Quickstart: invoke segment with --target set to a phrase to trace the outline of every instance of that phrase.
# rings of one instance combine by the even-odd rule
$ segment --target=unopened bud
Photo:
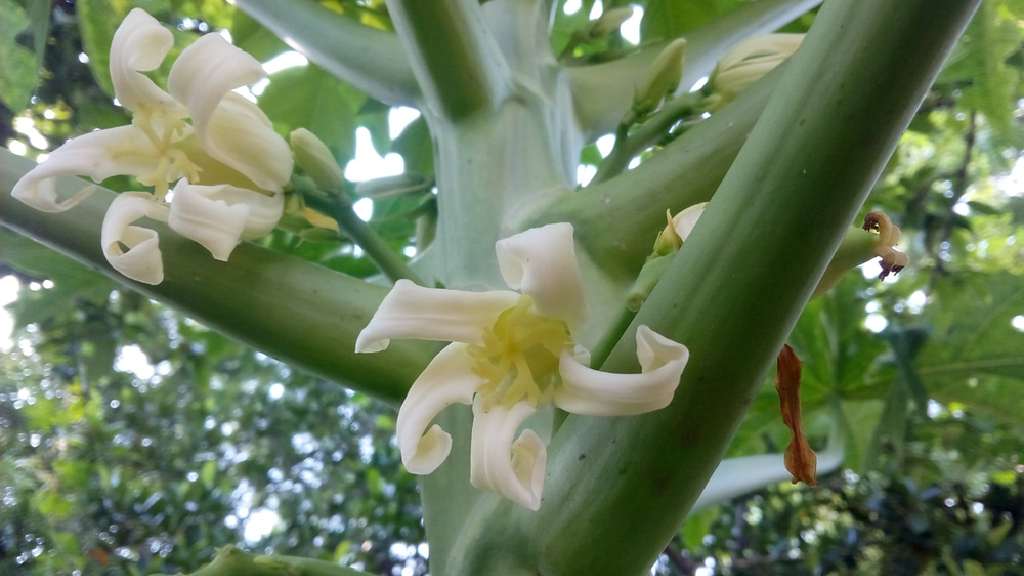
[[[607,10],[596,20],[590,23],[588,36],[593,39],[597,39],[602,38],[617,30],[628,20],[633,16],[634,10],[632,6],[625,6]]]
[[[290,142],[297,163],[310,177],[320,190],[327,191],[336,191],[342,188],[344,181],[344,173],[327,146],[311,132],[304,128],[298,128],[291,133]]]
[[[804,34],[768,34],[748,38],[736,44],[719,62],[708,83],[709,87],[727,101],[750,86],[788,58],[795,52],[804,38]]]
[[[666,228],[658,234],[652,253],[645,262],[636,280],[627,294],[626,305],[630,311],[637,312],[667,269],[673,255],[682,245],[688,237],[697,221],[707,206],[707,201],[689,207],[673,217],[670,211],[666,212],[668,222]]]
[[[685,39],[680,38],[667,45],[653,62],[647,77],[643,83],[637,88],[634,99],[633,111],[638,116],[642,116],[653,111],[666,96],[674,92],[680,82],[683,66],[683,59],[686,43]]]
[[[707,206],[707,202],[693,205],[680,212],[673,217],[670,211],[667,211],[668,224],[664,230],[660,232],[655,242],[653,255],[662,255],[672,253],[679,249],[690,233],[701,215]]]

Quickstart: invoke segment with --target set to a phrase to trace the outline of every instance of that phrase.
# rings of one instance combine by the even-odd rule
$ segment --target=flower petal
[[[185,109],[148,77],[140,73],[157,69],[173,45],[173,35],[155,19],[140,8],[132,9],[114,34],[110,54],[110,70],[116,97],[122,106],[136,112],[155,108],[180,119],[186,115]]]
[[[685,209],[672,218],[674,230],[681,241],[685,242],[701,215],[702,215],[708,204],[707,202],[702,202],[691,206]]]
[[[168,224],[172,230],[203,245],[217,259],[226,261],[234,247],[243,239],[259,237],[270,231],[283,214],[283,194],[276,194],[271,197],[253,191],[226,185],[214,186],[191,185],[183,178],[176,185],[171,205]]]
[[[46,212],[60,212],[71,208],[83,200],[87,194],[81,192],[65,200],[57,200],[55,177],[67,175],[87,175],[97,182],[116,174],[128,174],[139,175],[152,172],[157,167],[157,160],[145,153],[152,148],[142,132],[130,125],[91,132],[74,138],[55,150],[42,162],[22,177],[14,186],[11,193],[13,197],[39,210]]]
[[[470,464],[471,470],[471,483],[474,487],[495,492],[532,510],[540,509],[546,466],[546,447],[537,433],[529,429],[523,430],[513,443],[513,437],[524,421],[536,412],[535,408],[524,402],[518,403],[509,408],[499,405],[485,409],[482,402],[478,401],[473,404],[474,415]]]
[[[421,287],[408,280],[399,280],[384,299],[369,323],[358,335],[355,345],[356,353],[368,353],[381,351],[387,347],[391,338],[407,338],[480,344],[483,328],[492,326],[502,312],[516,304],[519,295],[510,291],[471,292]]]
[[[481,383],[480,378],[471,371],[471,360],[465,349],[467,345],[456,343],[443,348],[416,380],[399,410],[397,418],[397,440],[404,466],[413,474],[428,474],[434,471],[450,453],[452,442],[451,436],[436,425],[426,428],[440,411],[454,403],[471,404],[475,390]]]
[[[496,249],[499,265],[503,278],[510,287],[534,298],[535,311],[540,315],[565,321],[571,330],[576,331],[586,321],[589,312],[584,296],[583,285],[572,239],[573,231],[572,224],[561,222],[525,231],[497,242]]]
[[[636,331],[637,355],[641,368],[641,374],[620,374],[597,371],[582,364],[567,350],[560,359],[559,371],[562,377],[562,385],[555,390],[553,401],[557,407],[572,413],[599,416],[622,415],[635,415],[663,408],[670,404],[689,355],[689,350],[685,346],[658,334],[646,326],[641,324]]]
[[[184,49],[172,68],[168,80],[168,88],[174,97],[185,104],[201,142],[211,156],[246,175],[260,188],[270,191],[281,191],[291,176],[293,157],[286,141],[274,131],[270,122],[258,106],[230,90],[258,81],[266,75],[260,63],[247,53],[215,34],[206,34]]]
[[[129,225],[140,218],[147,217],[162,221],[167,220],[167,208],[155,202],[150,194],[134,192],[127,192],[117,196],[111,204],[103,219],[101,230],[101,243],[103,254],[114,269],[130,279],[147,284],[156,285],[163,281],[162,255],[158,245],[158,237],[156,231]]]
[[[260,189],[279,193],[290,180],[294,161],[292,152],[285,139],[273,130],[271,122],[257,106],[237,93],[231,92],[226,95],[207,124],[196,124],[196,130],[202,144],[209,155],[247,176]]]
[[[172,67],[168,77],[168,89],[175,99],[185,105],[194,124],[201,133],[200,127],[208,123],[222,100],[232,89],[251,84],[263,78],[265,74],[261,64],[245,51],[233,45],[217,34],[205,34],[184,49]]]

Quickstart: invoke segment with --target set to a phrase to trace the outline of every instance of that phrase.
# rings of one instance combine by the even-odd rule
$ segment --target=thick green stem
[[[532,514],[510,503],[493,511],[504,522],[520,522],[522,532],[550,534],[537,560],[537,572],[549,576],[578,574],[619,576],[644,573],[671,538],[717,466],[767,370],[867,194],[939,70],[943,60],[975,10],[979,0],[936,3],[931,0],[829,0],[820,12],[814,28],[782,77],[770,103],[706,212],[640,311],[632,329],[640,322],[690,347],[691,356],[672,406],[640,417],[600,418],[569,416],[549,445],[547,481],[541,511]],[[627,334],[602,368],[614,371],[636,370],[635,348]]]
[[[416,78],[423,93],[426,106],[434,113],[455,121],[483,111],[492,111],[506,96],[511,83],[507,65],[498,47],[484,25],[479,4],[469,0],[389,0],[387,4],[392,20],[409,56]]]
[[[17,179],[35,165],[32,161],[4,151],[0,153],[0,224],[70,256],[136,290],[167,303],[216,330],[251,345],[280,360],[397,404],[431,357],[432,348],[422,343],[409,341],[395,342],[382,354],[354,354],[355,335],[369,322],[387,289],[327,269],[304,260],[245,243],[236,247],[227,263],[214,260],[202,247],[155,222],[150,226],[159,233],[166,280],[155,286],[133,283],[111,269],[101,253],[99,226],[115,193],[99,188],[85,202],[66,212],[54,214],[40,212],[11,197],[10,192]],[[59,181],[58,190],[76,191],[88,185],[83,179],[69,178]]]
[[[417,106],[422,98],[407,57],[397,37],[393,34],[364,25],[330,10],[312,0],[235,0],[238,7],[283,39],[313,62],[339,78],[366,92],[375,99],[391,105]]]

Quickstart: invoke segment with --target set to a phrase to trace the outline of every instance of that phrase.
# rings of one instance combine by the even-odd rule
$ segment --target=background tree
[[[607,311],[616,309],[663,223],[663,210],[715,198],[757,199],[760,212],[743,220],[724,207],[669,271],[640,317],[665,316],[666,334],[706,336],[707,347],[739,340],[738,329],[755,333],[762,359],[745,362],[752,392],[783,337],[804,361],[802,397],[806,428],[816,448],[841,439],[845,471],[821,477],[819,489],[779,487],[691,513],[654,567],[660,574],[695,573],[702,566],[730,574],[879,573],[1013,574],[1024,556],[1021,516],[1024,313],[1021,183],[1010,176],[1022,142],[1019,121],[1023,5],[985,0],[934,83],[922,70],[957,34],[974,4],[835,2],[825,8],[850,17],[850,36],[811,45],[812,55],[767,78],[706,118],[693,112],[707,93],[685,94],[733,42],[759,31],[805,32],[816,19],[815,1],[645,2],[639,47],[593,23],[599,12],[590,1],[571,14],[555,3],[551,28],[534,37],[537,4],[494,1],[481,8],[457,3],[446,21],[433,3],[249,2],[138,2],[185,39],[228,29],[234,42],[265,62],[285,50],[284,36],[313,62],[272,74],[258,101],[282,135],[305,126],[327,144],[342,167],[355,155],[355,128],[366,127],[378,152],[403,156],[403,176],[344,186],[343,199],[373,198],[369,228],[393,254],[419,254],[414,270],[454,288],[494,283],[492,241],[522,228],[559,219],[575,223],[585,269]],[[351,307],[364,323],[385,292],[351,279],[375,277],[388,266],[346,221],[348,202],[327,201],[301,172],[293,180],[294,193],[343,224],[341,234],[292,218],[255,246],[241,246],[222,270],[221,299],[168,282],[143,294],[121,286],[87,237],[99,228],[82,210],[59,217],[33,213],[5,194],[31,165],[6,152],[1,156],[3,181],[1,253],[6,285],[21,287],[11,310],[16,321],[0,380],[0,572],[21,574],[188,572],[199,569],[220,546],[317,558],[380,574],[424,573],[428,554],[435,574],[448,573],[442,527],[460,520],[435,508],[429,553],[415,480],[402,469],[394,440],[394,407],[434,349],[396,343],[390,357],[351,357],[351,327],[316,318]],[[129,3],[79,0],[75,3],[3,0],[0,58],[3,134],[8,150],[35,156],[88,129],[125,124],[130,118],[111,101],[108,45]],[[896,217],[913,264],[892,283],[850,274],[830,293],[811,301],[789,332],[813,284],[796,272],[820,273],[886,156],[883,144],[855,139],[871,133],[883,143],[902,131],[900,108],[911,124],[864,205]],[[772,386],[761,386],[745,411],[738,388],[724,401],[690,385],[682,400],[713,402],[691,428],[729,439],[729,457],[779,453],[789,441]],[[651,62],[670,38],[688,38],[680,93],[639,125],[618,126]],[[565,551],[540,553],[550,574],[566,570],[570,561],[601,564],[618,522],[575,538],[554,510],[538,516]],[[772,257],[784,244],[795,261],[773,285],[742,284],[733,292],[701,288]],[[818,118],[834,93],[850,96],[839,124],[822,122],[819,146],[791,151],[765,146],[773,133],[813,143],[792,117]],[[834,179],[830,190],[780,191],[764,168],[765,156],[784,167],[803,157],[815,181]],[[208,254],[162,233],[168,268],[211,277]],[[714,446],[662,452],[653,462],[686,459],[693,486],[702,485],[720,457]],[[541,95],[492,108],[501,61]],[[481,543],[485,547],[529,527],[534,518],[514,510]],[[729,298],[725,328],[698,328],[714,314],[666,313],[666,306],[713,310],[715,298]],[[465,486],[464,474],[441,470],[419,489],[436,507],[446,483]],[[391,138],[388,111],[400,103],[428,111]],[[634,147],[603,159],[592,140],[615,130]],[[578,164],[599,166],[594,183],[576,193],[563,188]],[[479,13],[507,38],[459,28],[465,17]],[[567,430],[609,434],[606,420],[569,420]],[[481,219],[479,205],[513,197],[518,210],[495,209]],[[762,302],[770,311],[754,318],[735,317],[745,302]],[[332,293],[313,307],[298,286]],[[474,128],[471,110],[505,119]],[[576,126],[533,122],[539,109]],[[110,190],[135,189],[129,177],[104,180]],[[757,249],[761,231],[790,237]],[[821,69],[850,73],[851,88],[835,74],[807,79]],[[605,366],[633,369],[618,349]],[[854,73],[875,67],[883,89]],[[278,278],[253,289],[252,270]],[[611,321],[599,308],[593,341]],[[502,121],[526,132],[494,137]],[[538,56],[559,72],[550,77],[538,73]],[[249,319],[224,306],[230,299],[249,309]],[[82,264],[26,238],[26,234],[91,265]],[[464,169],[466,157],[487,159],[486,166]],[[647,423],[689,414],[672,408]],[[466,35],[465,54],[446,39]],[[258,518],[277,518],[263,534]],[[609,231],[635,227],[625,240]],[[567,492],[549,481],[547,495]],[[169,301],[181,314],[146,297]],[[281,364],[238,340],[286,361]]]

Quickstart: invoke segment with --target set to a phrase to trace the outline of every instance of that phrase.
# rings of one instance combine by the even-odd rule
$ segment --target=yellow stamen
[[[523,294],[513,307],[504,311],[492,327],[483,329],[482,344],[469,346],[468,352],[474,360],[473,371],[486,381],[478,390],[486,403],[493,405],[498,404],[509,407],[524,400],[536,407],[550,396],[549,384],[554,381],[551,375],[557,372],[559,358],[562,352],[573,345],[565,323],[556,319],[539,316],[531,311],[532,298]]]

